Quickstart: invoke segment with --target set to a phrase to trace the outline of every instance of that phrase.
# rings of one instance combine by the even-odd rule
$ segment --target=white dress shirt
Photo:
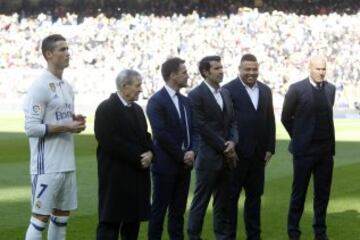
[[[323,82],[320,82],[319,85],[309,76],[309,81],[312,86],[318,89],[318,88],[322,88],[323,84]]]
[[[120,95],[118,91],[117,94],[119,98],[124,105],[124,106],[129,107],[131,107],[131,103],[128,103],[121,95],[121,93]]]
[[[180,119],[181,119],[181,114],[180,109],[178,96],[176,95],[176,91],[170,87],[166,85],[165,84],[165,89],[166,89],[170,97],[176,108]],[[186,131],[186,136],[188,144],[190,144],[190,138],[189,125],[188,118],[185,106],[183,106],[184,110],[185,119]],[[184,146],[184,142],[182,145],[182,149],[184,150],[188,148],[190,146]]]
[[[221,109],[222,111],[223,109],[223,100],[219,90],[220,90],[220,88],[218,89],[213,88],[212,86],[205,81],[204,81],[206,85],[207,85],[214,97],[215,97],[216,101],[220,107]]]
[[[257,110],[258,106],[259,96],[259,88],[257,83],[255,83],[251,88],[250,86],[246,84],[240,79],[241,82],[244,86],[248,94],[255,109]]]
[[[181,115],[179,105],[179,101],[177,95],[176,96],[176,91],[174,90],[170,87],[166,85],[165,84],[165,88],[169,95],[176,108],[176,109],[178,113],[180,119],[181,117]]]

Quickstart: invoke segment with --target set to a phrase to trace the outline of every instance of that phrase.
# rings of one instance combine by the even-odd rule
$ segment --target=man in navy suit
[[[334,104],[335,94],[335,86],[324,80],[326,72],[326,62],[324,58],[319,56],[315,56],[310,59],[309,70],[309,77],[290,86],[284,100],[283,110],[281,120],[291,139],[289,150],[293,155],[293,170],[294,172],[291,197],[288,216],[288,233],[289,239],[300,239],[301,232],[299,226],[300,219],[304,209],[304,204],[309,181],[312,174],[314,177],[314,218],[313,227],[316,240],[328,240],[326,230],[326,212],[330,194],[333,168],[333,157],[335,153],[335,143],[333,117],[333,112],[332,108]]]
[[[232,181],[230,199],[231,204],[230,217],[229,239],[236,239],[236,233],[238,202],[242,188],[245,190],[246,196],[244,207],[244,216],[247,238],[247,240],[260,240],[260,213],[261,199],[264,189],[264,173],[265,165],[271,158],[275,151],[275,122],[271,91],[269,87],[257,80],[259,69],[259,65],[255,56],[251,54],[245,54],[241,59],[239,69],[239,76],[224,86],[230,93],[234,107],[237,123],[239,138],[239,142],[236,147],[236,151],[239,158],[239,163],[235,169]]]
[[[200,85],[196,87],[189,93],[189,97],[192,103],[195,127],[199,135],[199,148],[195,163],[195,169],[196,177],[195,190],[189,214],[188,235],[189,240],[200,240],[203,222],[207,207],[212,194],[214,195],[213,204],[213,220],[215,239],[226,239],[226,228],[228,225],[228,217],[230,177],[231,171],[237,160],[235,149],[235,145],[238,141],[238,135],[232,103],[227,89],[220,89],[220,83],[223,78],[223,69],[220,57],[216,56],[208,56],[201,60],[199,66],[199,71],[204,80]]]
[[[187,86],[188,75],[184,60],[175,57],[167,60],[162,64],[161,69],[162,76],[165,81],[165,86],[150,98],[147,107],[147,113],[152,129],[156,161],[152,164],[151,168],[153,184],[153,190],[151,212],[148,231],[148,239],[153,240],[160,240],[162,235],[164,218],[168,210],[168,231],[170,239],[184,239],[183,227],[184,221],[183,216],[186,208],[190,179],[190,175],[195,155],[194,133],[192,125],[192,115],[188,98],[182,95],[179,91],[182,88]]]

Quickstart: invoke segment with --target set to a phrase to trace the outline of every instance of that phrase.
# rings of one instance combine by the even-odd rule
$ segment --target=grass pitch
[[[30,200],[29,151],[28,142],[22,130],[22,120],[20,116],[0,117],[0,233],[0,238],[5,240],[24,239],[25,232],[28,224],[30,213]],[[331,198],[328,210],[328,232],[331,240],[360,240],[360,234],[360,139],[360,120],[336,120],[337,149]],[[292,168],[291,157],[287,150],[288,138],[282,126],[278,124],[277,133],[277,146],[276,153],[266,170],[266,183],[262,206],[262,235],[264,240],[278,240],[287,239],[286,230],[286,219],[292,179]],[[92,126],[88,126],[88,134],[81,134],[76,137],[78,191],[79,209],[73,213],[68,226],[68,240],[86,239],[95,239],[95,232],[97,220],[97,175],[95,151],[96,147],[96,142],[91,132]],[[304,214],[301,223],[304,240],[313,239],[311,226],[312,222],[312,187],[309,187]],[[214,239],[212,229],[212,210],[209,206],[203,229],[203,238],[209,240]],[[243,194],[239,203],[240,209],[239,214],[238,239],[245,239],[242,215]],[[139,239],[147,239],[146,234],[147,225],[143,222]],[[191,189],[188,204],[189,208],[193,190]],[[165,230],[163,239],[169,239]]]

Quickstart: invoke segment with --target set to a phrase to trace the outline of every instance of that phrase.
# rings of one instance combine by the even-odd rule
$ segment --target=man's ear
[[[45,54],[45,59],[48,60],[52,55],[52,51],[49,50],[45,51],[45,52],[44,56]]]
[[[176,73],[172,72],[171,72],[168,78],[168,80],[172,79]]]

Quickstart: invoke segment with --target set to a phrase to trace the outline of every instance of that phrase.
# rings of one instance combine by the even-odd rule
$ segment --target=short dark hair
[[[242,56],[240,63],[244,62],[245,61],[257,62],[257,58],[252,54],[246,54]]]
[[[161,72],[162,76],[166,83],[168,81],[171,73],[177,73],[180,65],[185,63],[185,61],[184,60],[177,57],[171,57],[173,58],[168,58],[161,66]]]
[[[199,71],[202,77],[205,79],[205,76],[203,72],[205,69],[205,71],[209,71],[211,66],[210,63],[212,61],[220,62],[221,61],[221,57],[219,56],[207,56],[202,59],[201,60],[199,63]]]
[[[58,34],[52,34],[43,39],[41,47],[43,56],[47,61],[46,56],[46,52],[48,51],[52,51],[55,47],[55,43],[58,41],[66,41],[66,40],[62,35]]]

